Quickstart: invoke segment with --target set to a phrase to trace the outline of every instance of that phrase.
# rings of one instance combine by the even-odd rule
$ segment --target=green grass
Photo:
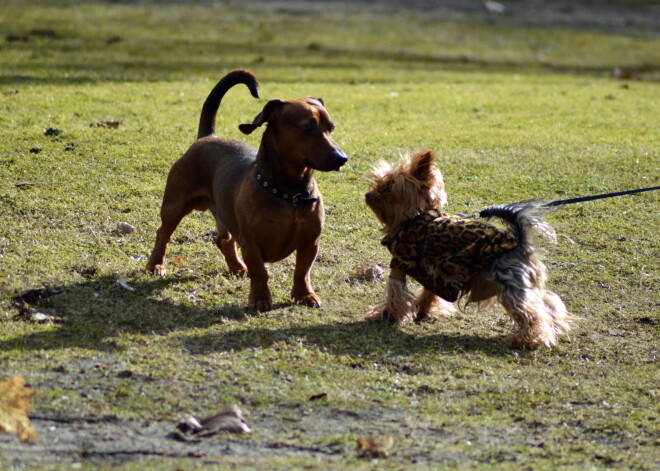
[[[388,264],[376,221],[363,204],[364,174],[374,162],[423,148],[435,148],[447,183],[451,211],[473,211],[485,205],[539,196],[555,199],[658,185],[660,137],[657,115],[660,40],[655,37],[472,24],[412,14],[383,15],[297,14],[222,5],[187,6],[142,4],[10,2],[0,9],[0,274],[0,376],[20,374],[38,391],[33,412],[38,417],[116,418],[129,424],[155,420],[174,423],[189,413],[211,414],[222,404],[241,403],[255,432],[250,437],[220,437],[249,452],[225,455],[221,446],[205,460],[222,469],[459,469],[656,468],[657,460],[659,298],[658,192],[563,207],[549,217],[558,227],[559,243],[547,250],[550,284],[580,320],[570,338],[551,351],[511,351],[503,340],[510,328],[498,307],[398,329],[363,322],[368,307],[383,295],[383,283],[347,284],[345,279],[356,264]],[[250,67],[260,79],[263,99],[322,96],[337,126],[335,138],[351,160],[340,173],[316,174],[327,208],[327,225],[312,276],[324,308],[315,311],[289,304],[293,259],[268,266],[276,309],[260,315],[245,310],[248,280],[230,278],[223,260],[206,235],[214,228],[210,215],[196,213],[183,221],[169,249],[170,275],[162,281],[140,272],[152,246],[168,166],[194,141],[201,104],[217,79],[235,67]],[[264,105],[238,87],[229,92],[219,112],[219,134],[258,145],[260,134],[242,136],[236,126],[251,121]],[[19,317],[10,300],[16,293],[46,285],[63,291],[33,306],[61,320],[55,324],[35,324]],[[388,433],[396,439],[391,457],[375,461],[358,457],[353,444],[358,437]],[[157,457],[123,464],[128,469],[203,468],[197,459]],[[642,72],[644,81],[619,81],[610,75],[615,66]],[[60,455],[61,464],[81,459],[86,470],[110,463]],[[119,220],[137,226],[137,232],[121,236],[114,231]],[[94,126],[106,120],[122,120],[118,130]],[[121,274],[137,291],[128,292],[115,284]],[[22,462],[0,447],[0,462]],[[59,136],[44,136],[48,127],[63,130]],[[308,399],[321,392],[328,396],[315,402]],[[12,34],[28,40],[5,41]]]

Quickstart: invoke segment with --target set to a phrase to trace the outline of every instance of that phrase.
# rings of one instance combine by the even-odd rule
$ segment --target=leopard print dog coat
[[[488,269],[499,256],[517,247],[519,243],[515,235],[510,231],[498,229],[492,225],[455,215],[444,214],[437,210],[430,210],[402,223],[396,232],[383,238],[381,243],[387,247],[393,257],[390,266],[401,270],[438,296],[450,302],[456,301],[468,285],[473,276]]]

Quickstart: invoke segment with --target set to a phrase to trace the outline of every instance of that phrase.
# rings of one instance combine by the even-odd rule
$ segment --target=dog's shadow
[[[100,276],[81,283],[41,289],[19,294],[13,298],[17,320],[24,317],[27,322],[32,322],[31,313],[37,312],[52,316],[55,322],[53,328],[29,334],[0,342],[0,349],[54,349],[76,347],[104,351],[122,349],[113,340],[117,334],[125,333],[164,334],[173,331],[208,327],[226,319],[243,320],[251,312],[238,304],[230,304],[214,308],[201,307],[193,302],[174,302],[161,296],[161,292],[165,287],[189,281],[186,277],[152,278],[131,282],[122,286],[116,277]]]
[[[391,354],[404,356],[431,351],[435,353],[478,352],[493,356],[507,356],[513,354],[504,339],[495,337],[480,337],[472,335],[454,335],[442,333],[421,336],[401,329],[387,323],[377,323],[360,319],[274,329],[258,328],[215,334],[207,334],[196,336],[180,336],[180,343],[189,353],[202,355],[215,352],[234,352],[254,348],[268,348],[279,342],[295,342],[304,344],[335,355],[368,358],[375,353],[380,357]],[[438,331],[443,328],[438,324]]]
[[[245,307],[243,296],[234,304],[225,304],[213,308],[203,307],[193,302],[176,302],[161,297],[160,293],[166,286],[183,282],[186,278],[148,279],[130,282],[134,292],[119,285],[115,277],[100,277],[89,281],[45,290],[43,298],[30,299],[29,309],[22,309],[27,321],[30,311],[54,316],[57,322],[50,328],[0,341],[0,349],[43,350],[67,348],[81,348],[102,351],[123,350],[115,340],[121,333],[142,334],[168,334],[180,332],[171,338],[179,342],[189,353],[202,355],[213,352],[232,351],[236,352],[252,348],[266,348],[278,342],[302,342],[333,354],[367,357],[377,351],[403,355],[429,351],[442,352],[478,352],[495,356],[511,355],[511,351],[503,339],[495,337],[479,337],[471,335],[451,335],[440,333],[423,336],[417,335],[384,323],[376,323],[357,319],[337,320],[325,323],[297,322],[295,326],[279,328],[244,328],[240,322],[262,314]],[[191,336],[188,331],[223,323],[227,319],[239,322],[239,327],[224,331]],[[308,312],[311,319],[318,319],[318,313],[309,308],[295,306],[304,315]],[[293,306],[289,303],[278,303],[273,308],[286,310],[284,317]],[[436,330],[443,330],[440,323]],[[117,310],[118,302],[123,306]]]

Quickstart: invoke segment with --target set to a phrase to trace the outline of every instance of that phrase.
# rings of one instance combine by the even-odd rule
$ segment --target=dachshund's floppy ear
[[[263,123],[268,122],[276,117],[277,112],[284,103],[283,100],[275,99],[268,102],[260,113],[256,116],[251,124],[240,124],[238,129],[242,132],[247,135],[252,133],[256,128],[260,127]]]

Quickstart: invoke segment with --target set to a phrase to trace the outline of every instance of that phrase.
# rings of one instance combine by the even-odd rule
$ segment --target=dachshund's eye
[[[311,135],[312,133],[313,135],[316,130],[316,126],[314,124],[310,123],[306,123],[302,125],[301,124],[300,128],[303,133],[307,135]]]
[[[389,193],[392,189],[392,183],[389,183],[379,191],[382,193]]]

